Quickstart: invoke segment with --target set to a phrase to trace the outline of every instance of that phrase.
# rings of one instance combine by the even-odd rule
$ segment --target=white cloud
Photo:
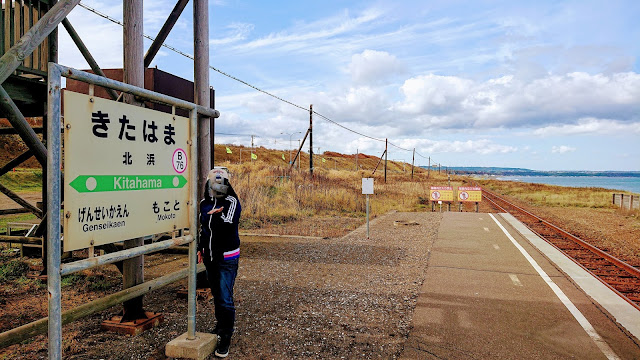
[[[252,32],[254,28],[254,24],[240,23],[233,23],[227,26],[229,30],[227,34],[222,38],[210,39],[209,43],[214,46],[219,45],[225,45],[236,42],[241,41],[246,39],[248,35]]]
[[[405,72],[405,66],[395,56],[383,51],[366,50],[361,53],[353,55],[349,67],[352,78],[355,83],[362,84],[377,84],[384,83],[390,77]]]
[[[416,77],[406,80],[400,89],[406,99],[396,107],[398,110],[413,114],[434,115],[439,115],[445,112],[452,112],[460,109],[462,104],[469,96],[473,94],[474,83],[472,81],[452,76],[441,76],[430,74]]]
[[[576,148],[571,147],[563,145],[559,146],[553,146],[551,152],[554,153],[563,154],[576,151]]]
[[[523,82],[512,76],[507,76],[480,82],[453,76],[425,75],[417,76],[406,80],[400,90],[405,97],[394,105],[394,109],[423,119],[428,126],[439,128],[489,128],[502,127],[513,128],[548,124],[571,123],[581,118],[600,118],[606,116],[615,118],[622,123],[637,122],[640,109],[640,73],[619,73],[610,75],[578,73],[570,73],[565,75],[551,75],[529,82]]]
[[[430,153],[465,153],[486,155],[495,154],[503,154],[516,152],[518,149],[515,147],[493,143],[489,140],[483,139],[478,140],[454,141],[435,141],[429,146],[424,149],[425,152]]]
[[[363,25],[371,22],[379,18],[383,15],[383,11],[372,8],[366,10],[358,16],[354,17],[350,16],[348,12],[332,17],[314,22],[299,25],[288,31],[284,31],[276,33],[271,33],[265,37],[236,46],[236,49],[243,49],[248,50],[268,47],[272,49],[284,47],[291,49],[292,48],[307,47],[311,41],[333,37],[352,31]]]
[[[581,118],[575,124],[552,125],[536,129],[532,134],[539,136],[556,136],[579,135],[630,134],[631,133],[640,134],[640,122],[625,123],[617,120],[590,118]]]

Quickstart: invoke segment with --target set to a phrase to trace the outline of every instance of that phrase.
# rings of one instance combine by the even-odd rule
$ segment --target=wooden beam
[[[0,184],[0,192],[1,192],[20,205],[28,209],[38,217],[41,218],[43,217],[43,212],[39,209],[31,204],[9,189],[4,186],[5,185]]]
[[[81,318],[86,317],[114,306],[128,300],[133,299],[187,277],[188,269],[183,269],[155,279],[98,299],[62,313],[62,324],[65,325]],[[48,318],[41,319],[7,331],[0,334],[0,349],[16,344],[35,336],[46,333],[48,328]],[[199,264],[197,268],[197,272],[201,272],[205,270],[204,264]]]
[[[309,135],[311,131],[310,127],[305,134],[301,142],[298,150],[290,165],[289,171],[291,171],[297,159],[299,162],[298,158],[301,152],[301,150],[304,145],[308,135]]]
[[[0,235],[0,242],[20,243],[21,244],[31,244],[42,245],[44,240],[40,237],[32,237],[16,236],[12,236]]]
[[[14,168],[18,166],[30,158],[33,154],[31,150],[27,150],[10,161],[0,168],[0,176],[1,176],[10,171]]]
[[[0,215],[8,215],[26,213],[31,213],[31,210],[24,208],[19,208],[15,209],[0,209]]]
[[[144,57],[144,68],[148,68],[151,63],[164,42],[186,6],[189,0],[179,0],[170,14],[163,26],[160,30],[157,36],[147,51]]]
[[[0,83],[2,83],[12,74],[23,61],[28,56],[46,39],[48,35],[56,30],[58,25],[73,9],[81,0],[61,0],[56,4],[23,36],[0,59]]]
[[[71,24],[68,19],[65,18],[62,22],[63,25],[72,39],[83,56],[95,74],[105,77],[106,76],[97,63]],[[112,99],[113,100],[118,100],[118,95],[115,90],[108,88],[104,88]]]
[[[0,106],[4,111],[9,121],[22,139],[33,152],[37,159],[43,167],[46,163],[47,151],[44,145],[37,136],[16,105],[2,86],[0,86]]]

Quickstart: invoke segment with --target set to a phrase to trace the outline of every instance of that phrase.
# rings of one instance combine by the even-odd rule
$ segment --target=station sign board
[[[449,186],[431,186],[430,189],[430,197],[431,201],[453,202],[454,200],[453,192],[453,188]]]
[[[366,195],[373,194],[374,194],[374,179],[372,178],[362,178],[362,194]]]
[[[458,187],[458,201],[463,202],[482,202],[482,191],[481,187]]]
[[[64,251],[70,251],[189,227],[190,166],[197,166],[191,163],[191,152],[189,144],[190,122],[187,118],[83,94],[66,91],[64,95]]]

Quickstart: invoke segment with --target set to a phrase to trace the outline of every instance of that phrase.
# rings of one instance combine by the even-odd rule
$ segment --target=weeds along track
[[[498,211],[511,214],[537,234],[596,277],[602,282],[635,307],[640,311],[640,269],[612,256],[553,224],[510,202],[494,193],[483,189],[483,196],[488,202],[493,207]]]

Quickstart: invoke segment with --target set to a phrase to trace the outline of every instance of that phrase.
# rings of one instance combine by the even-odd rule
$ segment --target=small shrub
[[[86,277],[86,281],[88,290],[93,291],[104,291],[110,289],[116,284],[111,282],[102,274],[97,274],[95,275],[90,275]]]
[[[28,278],[24,277],[20,277],[15,280],[16,284],[22,286],[23,288],[34,289],[43,289],[47,287],[46,283],[36,279],[32,279]]]
[[[74,285],[85,279],[84,275],[77,274],[73,274],[71,275],[63,276],[61,280],[61,286],[64,287],[72,285]]]
[[[29,269],[29,265],[25,262],[18,259],[14,259],[4,264],[0,265],[0,281],[13,280],[25,276]]]

